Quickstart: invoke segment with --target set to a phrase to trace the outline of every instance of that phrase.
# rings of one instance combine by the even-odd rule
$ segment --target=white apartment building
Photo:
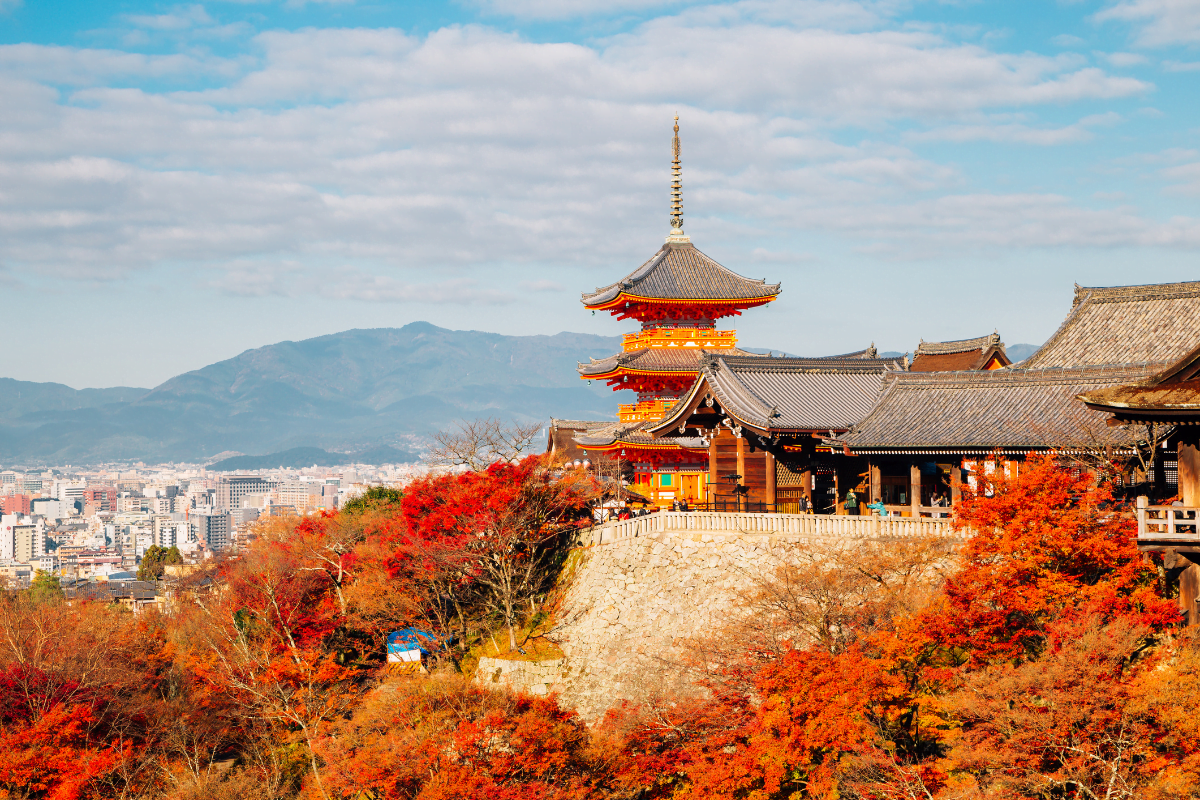
[[[31,511],[34,515],[38,515],[53,520],[57,520],[69,516],[67,509],[67,505],[56,497],[45,497],[41,498],[34,498],[31,502]]]
[[[51,495],[63,502],[68,509],[77,501],[82,505],[84,491],[87,487],[87,481],[81,479],[77,480],[59,480],[54,482],[52,486]]]
[[[217,511],[228,511],[243,507],[243,499],[250,495],[260,495],[274,491],[278,485],[275,481],[259,476],[248,476],[237,475],[220,478],[217,484],[214,505]]]
[[[195,542],[191,535],[191,526],[188,520],[175,520],[168,517],[166,518],[160,516],[154,519],[154,543],[163,548],[179,547],[181,550],[190,549],[186,546]]]
[[[228,549],[231,544],[233,530],[232,517],[229,513],[194,511],[190,514],[191,534],[195,541],[203,544],[211,550],[219,552]]]

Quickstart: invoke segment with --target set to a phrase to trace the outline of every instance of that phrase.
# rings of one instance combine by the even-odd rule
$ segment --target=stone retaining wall
[[[564,671],[565,659],[538,661],[509,660],[485,657],[479,660],[475,675],[475,681],[486,686],[499,684],[518,691],[522,690],[535,695],[545,695],[552,691],[563,691],[562,679]]]
[[[739,600],[766,570],[771,570],[790,552],[827,551],[856,544],[839,537],[801,534],[751,534],[740,532],[659,530],[582,548],[583,558],[571,579],[561,617],[562,625],[552,636],[567,654],[557,676],[545,674],[546,687],[561,694],[564,704],[576,707],[586,719],[595,720],[621,699],[635,701],[684,679],[675,664],[687,641],[713,632],[736,615]]]

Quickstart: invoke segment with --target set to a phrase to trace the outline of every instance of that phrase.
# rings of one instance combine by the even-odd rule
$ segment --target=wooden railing
[[[1139,496],[1137,502],[1138,542],[1189,542],[1200,543],[1200,509],[1192,507],[1174,506],[1150,506],[1146,496]]]
[[[853,539],[937,537],[946,538],[961,538],[961,534],[953,530],[949,519],[935,519],[915,517],[845,516],[804,514],[772,514],[709,512],[659,512],[645,516],[601,524],[581,532],[580,544],[606,544],[623,539],[664,534],[710,533],[728,535],[790,535]]]

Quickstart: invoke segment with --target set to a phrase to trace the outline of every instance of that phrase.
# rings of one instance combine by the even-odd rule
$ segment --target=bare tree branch
[[[485,469],[496,461],[513,462],[536,451],[543,423],[522,424],[493,418],[485,418],[471,421],[461,420],[454,424],[454,428],[434,434],[435,445],[425,460],[431,465],[445,467],[464,466],[473,471]]]

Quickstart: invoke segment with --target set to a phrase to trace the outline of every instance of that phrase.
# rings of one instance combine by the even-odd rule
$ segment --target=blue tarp
[[[389,654],[397,653],[419,649],[428,655],[430,646],[437,646],[440,638],[431,633],[414,628],[406,628],[389,634],[387,638],[387,650]]]

